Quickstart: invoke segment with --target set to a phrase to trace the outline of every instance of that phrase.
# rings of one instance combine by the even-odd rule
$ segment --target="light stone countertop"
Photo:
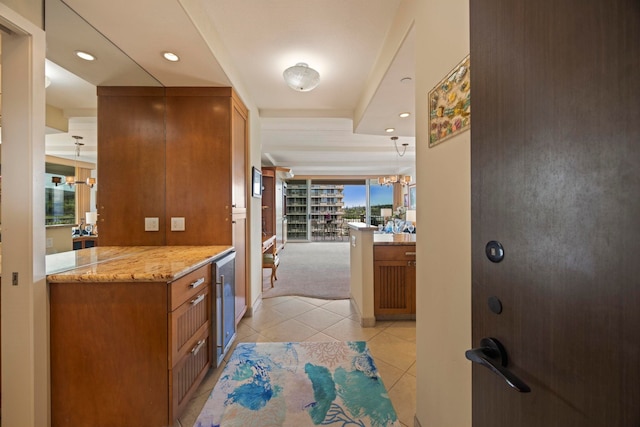
[[[149,246],[117,247],[97,247],[55,254],[47,256],[46,263],[47,281],[51,283],[74,282],[114,282],[151,281],[170,282],[210,262],[215,258],[232,250],[232,246]]]

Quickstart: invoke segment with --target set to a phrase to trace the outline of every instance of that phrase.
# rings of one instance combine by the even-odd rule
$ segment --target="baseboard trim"
[[[376,323],[376,318],[374,317],[361,318],[361,319],[360,323],[362,327],[370,328],[375,327]]]
[[[259,309],[263,301],[262,294],[260,294],[253,303],[251,307],[248,307],[245,313],[244,317],[253,317],[254,313]]]
[[[359,307],[354,298],[353,295],[350,295],[350,300],[353,307],[355,307],[361,327],[365,327],[369,328],[371,327],[375,327],[376,319],[375,317],[363,317]]]

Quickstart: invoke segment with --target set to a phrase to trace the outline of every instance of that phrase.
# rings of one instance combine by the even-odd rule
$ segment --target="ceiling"
[[[52,83],[47,89],[47,103],[61,109],[69,120],[69,132],[57,133],[51,129],[46,138],[47,154],[74,158],[74,135],[84,136],[81,160],[96,162],[96,85],[234,86],[247,103],[259,111],[261,131],[262,165],[289,166],[296,176],[373,176],[398,173],[415,174],[414,115],[414,39],[409,0],[137,0],[133,2],[125,0],[45,0],[45,22],[47,38],[47,75]],[[305,62],[320,72],[321,84],[311,92],[295,92],[283,82],[282,71],[297,62]],[[76,50],[90,51],[98,58],[87,63],[73,55]],[[172,63],[161,57],[166,50],[179,54],[180,61]],[[397,136],[400,153],[406,144],[406,155],[399,157],[390,136]],[[400,112],[411,112],[408,118],[399,118]],[[396,128],[391,134],[384,131],[391,127]]]

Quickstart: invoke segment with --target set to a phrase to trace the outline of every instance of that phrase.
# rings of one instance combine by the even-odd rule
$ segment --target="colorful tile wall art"
[[[470,64],[470,58],[468,54],[451,72],[428,93],[429,113],[429,144],[430,148],[463,131],[470,129],[471,118]]]

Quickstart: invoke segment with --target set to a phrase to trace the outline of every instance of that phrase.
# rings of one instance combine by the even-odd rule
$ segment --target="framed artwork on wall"
[[[470,129],[471,118],[470,63],[470,55],[464,59],[439,82],[428,94],[429,128],[429,144],[430,148],[463,131]]]
[[[254,197],[261,198],[262,196],[262,175],[261,170],[255,167],[252,167],[252,196]]]

